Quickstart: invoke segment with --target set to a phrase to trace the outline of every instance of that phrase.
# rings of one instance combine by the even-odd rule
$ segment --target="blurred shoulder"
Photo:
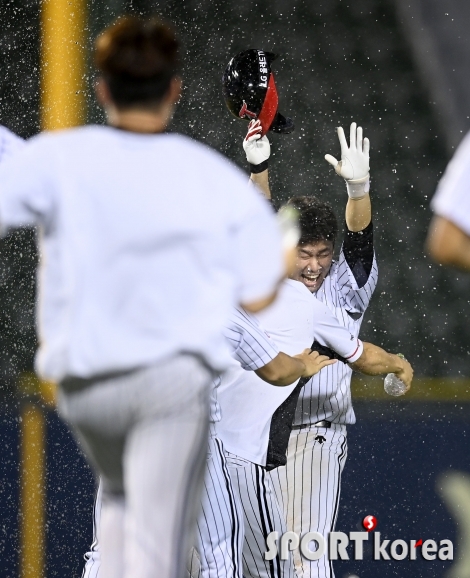
[[[23,139],[4,126],[0,124],[0,162],[11,156],[24,147],[25,143],[24,139]]]
[[[243,171],[234,163],[221,153],[208,145],[183,134],[175,133],[168,133],[166,136],[171,139],[175,146],[181,149],[186,149],[191,156],[196,162],[203,161],[206,163],[210,163],[221,170],[231,171],[241,176],[244,175]],[[245,181],[248,182],[248,178],[245,174]]]

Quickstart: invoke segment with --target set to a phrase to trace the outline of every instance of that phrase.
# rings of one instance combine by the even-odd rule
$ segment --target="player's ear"
[[[110,91],[108,86],[105,80],[101,76],[96,79],[95,86],[95,93],[99,104],[104,108],[112,104],[112,99]]]
[[[168,92],[168,99],[171,104],[177,104],[181,98],[182,88],[182,79],[178,76],[174,76],[171,81]]]

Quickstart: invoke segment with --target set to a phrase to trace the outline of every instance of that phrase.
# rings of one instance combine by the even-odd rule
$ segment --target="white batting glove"
[[[243,143],[243,147],[246,154],[247,161],[249,162],[251,172],[256,174],[262,172],[268,168],[268,160],[270,156],[270,144],[267,136],[261,137],[262,126],[259,120],[251,120],[248,126],[248,131]]]
[[[348,146],[342,126],[337,128],[337,132],[341,148],[341,162],[329,154],[325,155],[325,159],[334,167],[337,174],[343,177],[346,181],[347,191],[350,198],[357,199],[366,195],[369,191],[369,139],[363,137],[362,127],[356,127],[356,123],[353,122],[350,127],[350,146]]]

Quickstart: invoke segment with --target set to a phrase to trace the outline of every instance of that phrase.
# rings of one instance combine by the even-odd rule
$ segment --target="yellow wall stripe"
[[[85,122],[86,100],[85,90],[86,86],[85,76],[86,72],[85,52],[86,36],[86,0],[42,0],[41,5],[41,127],[44,131],[77,126]]]
[[[384,377],[373,377],[359,376],[355,375],[352,382],[352,396],[353,400],[397,401],[424,401],[461,402],[470,402],[470,379],[465,377],[435,378],[418,377],[413,380],[411,390],[403,396],[395,398],[386,394],[383,387]]]
[[[21,461],[22,465],[21,480],[21,540],[20,573],[21,578],[43,578],[45,574],[45,476],[45,420],[42,409],[36,404],[31,402],[24,402],[21,414]]]

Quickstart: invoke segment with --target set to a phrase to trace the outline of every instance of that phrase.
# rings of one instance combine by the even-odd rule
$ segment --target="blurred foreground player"
[[[427,248],[434,260],[439,263],[469,272],[470,267],[470,134],[469,132],[459,146],[453,158],[449,164],[440,182],[436,193],[431,203],[431,207],[435,215],[430,225],[427,242]]]
[[[125,17],[103,32],[96,42],[95,61],[99,71],[98,96],[107,114],[109,126],[93,126],[37,136],[0,168],[0,210],[2,229],[34,225],[39,226],[41,255],[38,374],[59,383],[59,412],[75,432],[103,484],[102,528],[102,578],[181,578],[200,500],[208,438],[209,391],[213,374],[224,369],[230,358],[221,333],[232,306],[238,303],[254,312],[273,300],[283,269],[279,228],[266,202],[246,186],[244,175],[216,153],[184,137],[165,133],[180,93],[178,42],[170,27],[158,21]]]

